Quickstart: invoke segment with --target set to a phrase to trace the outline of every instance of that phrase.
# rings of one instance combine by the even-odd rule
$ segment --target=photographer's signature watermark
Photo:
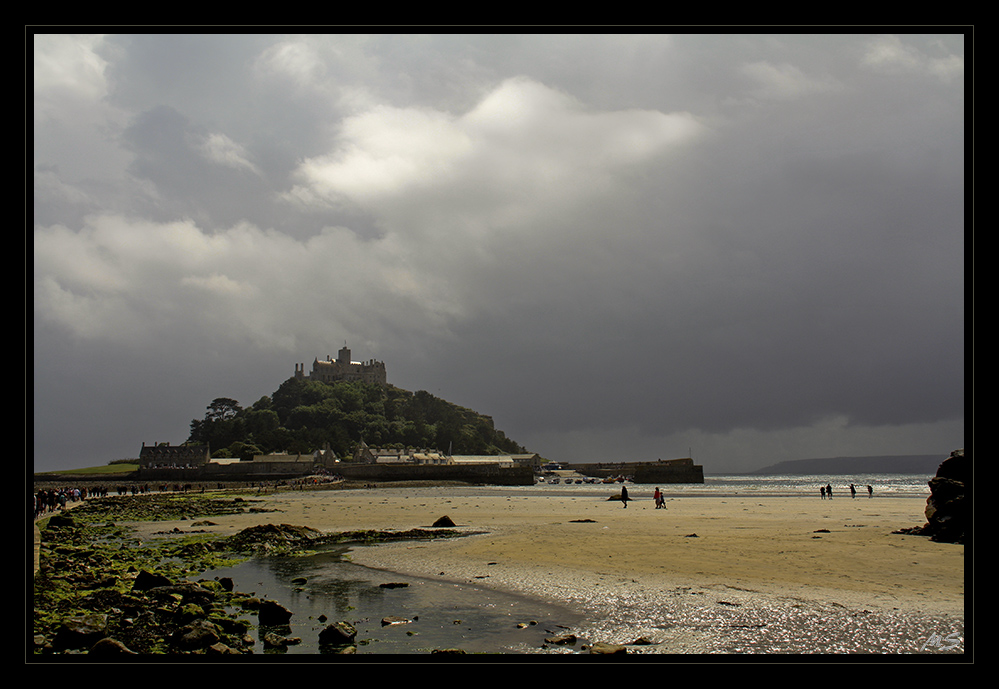
[[[960,635],[956,632],[943,636],[933,633],[923,645],[919,651],[933,650],[944,651],[953,650],[960,647],[962,641]]]

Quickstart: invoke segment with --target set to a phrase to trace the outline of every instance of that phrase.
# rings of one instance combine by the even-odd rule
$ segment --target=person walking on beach
[[[826,484],[826,493],[829,499],[833,498],[832,497],[832,489],[830,484]]]
[[[826,497],[826,490],[824,486],[820,486],[820,493],[821,499],[825,499]]]
[[[622,485],[621,498],[624,508],[627,508],[627,503],[629,499],[628,492],[626,487]]]
[[[871,498],[873,493],[873,489],[871,485],[866,485],[869,496],[869,498]]]
[[[655,509],[660,509],[661,505],[662,497],[659,487],[656,487],[655,490],[654,495]]]
[[[851,498],[855,498],[856,492],[855,486],[851,482],[850,486]]]

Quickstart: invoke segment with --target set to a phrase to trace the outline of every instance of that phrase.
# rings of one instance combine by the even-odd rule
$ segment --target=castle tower
[[[337,358],[337,362],[342,365],[349,365],[351,362],[351,350],[347,348],[345,343],[345,346],[339,350]]]

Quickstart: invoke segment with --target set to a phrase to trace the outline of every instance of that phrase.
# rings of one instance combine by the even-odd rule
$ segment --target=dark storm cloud
[[[963,40],[958,36],[448,36],[177,36],[37,37],[35,73],[35,457],[37,465],[65,464],[68,445],[78,444],[82,462],[115,458],[148,440],[183,440],[189,423],[214,396],[232,396],[247,404],[273,391],[298,363],[333,354],[346,339],[357,357],[386,360],[391,382],[489,413],[509,436],[546,456],[562,460],[683,456],[693,447],[712,470],[734,470],[802,456],[945,452],[963,443],[964,317]]]

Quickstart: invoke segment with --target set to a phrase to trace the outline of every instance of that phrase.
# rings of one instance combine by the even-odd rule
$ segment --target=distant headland
[[[896,455],[817,458],[784,461],[745,473],[753,475],[777,475],[781,474],[796,475],[855,474],[889,473],[898,474],[920,474],[933,475],[942,461],[947,458],[945,453],[928,455]]]

